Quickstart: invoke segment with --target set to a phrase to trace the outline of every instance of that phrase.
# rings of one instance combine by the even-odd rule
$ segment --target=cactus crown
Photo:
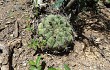
[[[63,49],[67,47],[68,44],[72,42],[73,38],[72,33],[72,28],[68,21],[67,22],[66,18],[59,15],[48,15],[47,17],[42,20],[42,21],[38,26],[38,32],[39,36],[43,36],[44,40],[46,40],[46,47],[43,47],[46,48],[48,47],[49,48],[59,49],[63,48]]]

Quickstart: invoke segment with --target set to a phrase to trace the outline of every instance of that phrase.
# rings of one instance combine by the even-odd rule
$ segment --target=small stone
[[[98,31],[93,31],[96,33],[98,33]]]
[[[95,40],[99,42],[100,40],[100,38],[98,38]]]
[[[96,41],[96,43],[100,43],[100,40],[102,39],[98,38],[94,41]]]
[[[3,5],[3,2],[0,2],[0,5]]]
[[[9,70],[9,66],[7,65],[3,65],[1,68],[1,70]]]
[[[14,17],[9,17],[12,19],[14,19]]]
[[[13,57],[16,57],[18,55],[14,54],[13,53]]]
[[[89,23],[93,23],[93,21],[89,21]]]
[[[13,33],[12,35],[11,33],[10,37],[14,37]]]
[[[3,58],[0,57],[0,65],[3,61]]]
[[[22,65],[24,66],[28,66],[27,65],[26,61],[23,61]]]
[[[5,25],[5,28],[9,26],[7,25]]]
[[[23,49],[21,48],[17,49],[21,52]]]
[[[18,37],[19,33],[18,34],[19,30],[18,26],[19,27],[17,20],[15,23],[15,30],[13,34],[14,34],[14,37]]]
[[[6,55],[8,54],[8,49],[6,45],[3,45],[6,43],[0,42],[0,49],[1,49],[3,54]]]
[[[10,24],[12,22],[8,21],[7,20],[6,24]]]

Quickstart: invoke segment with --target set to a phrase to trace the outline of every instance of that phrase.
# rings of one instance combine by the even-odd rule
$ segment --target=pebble
[[[18,55],[14,54],[13,53],[13,57],[16,57]]]
[[[7,20],[6,24],[10,24],[12,22],[8,21]]]
[[[13,38],[15,36],[12,34],[9,36]]]
[[[4,59],[0,58],[0,64],[2,64],[3,60]]]
[[[0,48],[2,51],[0,54],[0,63],[5,64],[9,63],[8,62],[8,55],[9,49],[7,48],[8,47],[3,44],[5,43],[0,42]]]
[[[0,5],[3,5],[3,0],[1,3],[0,1]]]
[[[5,43],[0,42],[0,48],[6,56],[7,53],[8,55],[8,48],[3,44]]]
[[[100,40],[102,39],[98,38],[94,41],[96,41],[96,43],[100,43]]]
[[[23,61],[22,65],[25,66],[27,66],[27,62],[25,61]]]
[[[18,49],[20,53],[21,52],[24,50],[21,48]]]
[[[1,68],[1,70],[9,70],[9,66],[7,65],[3,65]]]
[[[14,19],[14,17],[9,17],[12,19]]]

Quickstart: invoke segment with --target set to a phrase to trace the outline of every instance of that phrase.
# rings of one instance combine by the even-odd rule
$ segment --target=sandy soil
[[[86,12],[86,14],[80,13],[79,15],[80,19],[76,20],[76,23],[74,23],[76,28],[75,27],[76,34],[80,37],[77,37],[74,43],[73,49],[69,51],[71,52],[70,53],[62,55],[56,55],[45,53],[40,53],[43,59],[41,60],[46,62],[46,70],[47,70],[47,67],[50,66],[59,67],[63,69],[63,64],[68,64],[71,69],[72,70],[110,70],[110,20],[106,19],[106,18],[99,14],[95,15],[94,14],[90,12]],[[0,70],[28,70],[29,68],[29,66],[28,61],[34,59],[34,60],[36,59],[38,54],[34,55],[35,51],[27,46],[30,41],[30,40],[32,37],[32,32],[26,30],[27,25],[32,24],[32,25],[36,24],[37,26],[37,23],[33,22],[33,20],[28,18],[34,18],[34,16],[32,12],[32,6],[30,0],[0,0]],[[83,35],[80,35],[81,34]]]

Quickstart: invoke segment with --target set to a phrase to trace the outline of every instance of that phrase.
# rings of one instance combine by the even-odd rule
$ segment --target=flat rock
[[[1,70],[9,70],[9,66],[7,65],[3,65],[1,68]]]
[[[0,63],[5,64],[9,63],[8,62],[8,54],[9,50],[7,46],[4,45],[4,43],[0,42],[0,51],[1,49],[0,56]]]

